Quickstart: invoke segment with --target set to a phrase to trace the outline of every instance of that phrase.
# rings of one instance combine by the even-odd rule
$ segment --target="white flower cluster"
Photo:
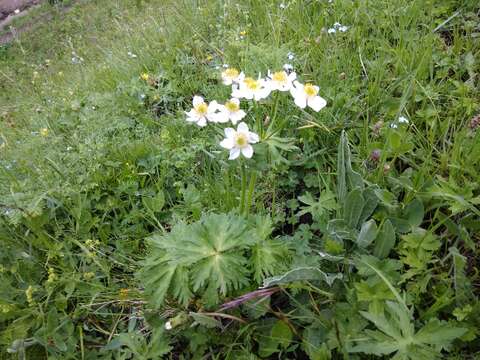
[[[221,74],[223,85],[232,86],[231,98],[223,104],[213,101],[208,103],[200,96],[193,96],[193,108],[186,113],[188,122],[194,123],[201,127],[206,126],[208,122],[217,123],[226,123],[231,121],[234,126],[246,116],[246,112],[240,108],[240,99],[254,100],[258,101],[266,98],[274,91],[289,92],[292,96],[296,105],[303,109],[309,107],[317,112],[326,106],[326,100],[318,95],[319,87],[310,83],[302,84],[296,80],[296,74],[290,66],[285,66],[283,70],[273,73],[269,71],[265,78],[246,77],[244,73],[234,68],[225,68]],[[253,148],[250,144],[255,144],[260,140],[258,135],[250,131],[246,123],[240,122],[236,130],[232,128],[225,128],[225,139],[219,144],[224,148],[230,150],[229,160],[237,159],[241,154],[247,158],[251,158],[253,154]]]

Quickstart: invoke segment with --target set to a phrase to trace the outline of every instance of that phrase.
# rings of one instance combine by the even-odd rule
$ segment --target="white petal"
[[[294,97],[294,101],[296,105],[303,109],[305,108],[307,104],[307,100],[306,98],[303,94],[299,93],[297,93]]]
[[[242,154],[247,158],[251,158],[253,154],[253,147],[251,145],[247,145],[241,149]]]
[[[236,86],[232,86],[232,91],[231,96],[235,98],[240,98],[244,97],[243,95],[243,91],[242,91]]]
[[[229,160],[233,160],[239,157],[240,153],[240,149],[238,148],[232,148],[230,151]]]
[[[236,130],[232,128],[226,128],[224,129],[224,133],[226,137],[226,138],[230,138],[232,139],[234,138],[236,134]]]
[[[297,73],[293,72],[289,74],[287,78],[289,82],[293,82],[296,78],[296,74]]]
[[[234,125],[239,121],[243,119],[246,115],[245,111],[241,110],[239,110],[233,113],[230,113],[230,119]]]
[[[207,124],[207,119],[204,117],[203,117],[199,119],[198,118],[197,125],[201,127],[205,127]]]
[[[242,122],[240,123],[239,124],[237,128],[237,132],[240,132],[248,134],[249,130],[248,125],[246,123]]]
[[[259,138],[258,134],[251,132],[249,132],[248,135],[248,142],[251,143],[255,143],[259,142]]]
[[[208,120],[212,122],[219,123],[225,123],[229,121],[229,116],[228,112],[224,111],[220,111],[222,112],[208,114],[207,117]]]
[[[226,138],[220,142],[220,146],[226,149],[232,149],[234,146],[234,142],[232,138]]]
[[[303,91],[304,87],[304,85],[299,82],[296,79],[293,83],[293,84],[298,91]]]
[[[219,110],[219,105],[217,101],[215,100],[213,100],[213,102],[212,100],[208,106],[208,110],[206,110],[210,113],[213,113],[218,110]]]
[[[232,79],[228,77],[222,77],[223,81],[223,84],[226,85],[231,85],[232,83]]]
[[[234,97],[230,99],[230,102],[236,104],[237,106],[240,105],[240,100],[237,98]]]
[[[317,112],[319,111],[326,106],[327,103],[326,100],[319,96],[315,96],[315,97],[310,98],[307,100],[308,106],[312,108],[313,110]]]
[[[196,107],[201,104],[204,103],[204,99],[202,97],[198,96],[194,96],[193,99],[193,106]]]
[[[196,112],[194,109],[192,109],[188,112],[185,112],[188,117],[192,117],[196,118],[197,117]]]

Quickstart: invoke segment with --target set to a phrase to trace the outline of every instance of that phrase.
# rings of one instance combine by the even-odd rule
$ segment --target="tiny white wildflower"
[[[233,68],[226,68],[221,74],[222,80],[224,85],[232,85],[232,83],[237,83],[242,80],[243,74],[244,73],[240,73],[237,69]]]
[[[135,54],[130,51],[128,51],[127,54],[130,58],[137,58],[137,55]]]
[[[268,97],[271,91],[268,82],[260,77],[256,80],[250,77],[246,77],[241,80],[238,85],[232,86],[232,97],[237,98],[253,99],[257,101]]]
[[[238,121],[242,120],[246,116],[246,112],[240,108],[240,100],[236,98],[233,98],[229,100],[223,105],[219,105],[220,112],[216,117],[216,121],[222,123],[228,122],[230,120],[234,126]]]
[[[299,81],[294,81],[291,89],[290,90],[291,94],[294,98],[294,101],[296,105],[303,109],[308,106],[317,112],[326,106],[327,103],[326,100],[318,95],[319,87],[308,83],[304,85],[298,82]]]
[[[285,3],[282,3],[278,6],[282,9],[284,9],[288,6],[286,6]]]
[[[328,34],[332,34],[337,32],[337,30],[341,32],[345,32],[347,31],[349,27],[341,24],[339,22],[335,22],[332,27],[327,30]]]
[[[165,329],[167,330],[171,330],[173,327],[171,321],[167,321],[165,324]]]
[[[409,124],[409,120],[405,117],[404,116],[400,116],[398,119],[398,122],[401,123]]]
[[[289,60],[293,60],[295,58],[295,54],[292,52],[288,52],[287,57]]]
[[[268,78],[270,79],[269,83],[271,90],[288,91],[289,91],[292,86],[293,81],[296,79],[296,73],[294,72],[287,73],[286,71],[280,71],[272,73],[271,74],[269,70],[268,74]]]
[[[259,136],[255,133],[249,131],[248,125],[243,122],[238,124],[237,130],[231,128],[227,128],[224,130],[226,138],[220,142],[220,146],[226,149],[230,150],[229,160],[233,160],[237,158],[242,154],[245,158],[252,158],[254,150],[251,144],[257,143],[259,140]]]
[[[390,126],[390,128],[397,129],[398,127],[398,125],[394,123],[391,123]]]
[[[209,104],[205,103],[204,99],[199,96],[194,96],[193,101],[193,108],[189,112],[185,112],[187,115],[187,121],[196,123],[198,126],[203,127],[207,125],[207,121],[211,121],[215,122],[215,114],[218,109],[218,103],[215,101],[213,101]]]
[[[14,12],[15,14],[19,14],[20,13],[20,9],[15,9]]]

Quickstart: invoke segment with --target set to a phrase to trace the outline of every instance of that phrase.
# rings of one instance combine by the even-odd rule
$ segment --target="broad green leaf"
[[[366,188],[362,193],[362,195],[364,199],[364,205],[361,216],[360,215],[359,223],[362,223],[369,219],[378,205],[379,200],[375,192],[374,188]]]
[[[359,219],[361,217],[364,206],[364,199],[362,195],[362,192],[358,187],[350,192],[347,196],[343,205],[343,218],[346,222],[349,227],[353,229],[357,227]]]
[[[382,259],[387,257],[391,250],[395,245],[396,238],[395,231],[392,224],[391,224],[390,220],[386,220],[383,224],[375,240],[374,255],[379,258]]]
[[[348,139],[345,131],[342,131],[338,148],[337,165],[337,188],[338,200],[340,204],[344,203],[345,198],[347,195],[348,190],[350,190],[359,187],[357,188],[363,189],[364,185],[361,176],[357,172],[353,171],[351,164],[351,156],[350,149],[348,143]]]
[[[148,197],[146,196],[142,197],[142,201],[145,207],[149,210],[155,213],[155,212],[159,212],[161,211],[165,204],[165,199],[163,191],[159,191],[156,195],[152,197]]]
[[[437,319],[433,319],[428,322],[415,336],[416,340],[419,342],[432,345],[437,345],[443,348],[445,347],[455,339],[461,336],[467,332],[467,329],[463,328],[456,327],[450,323],[445,321],[441,321]]]
[[[273,326],[271,330],[271,335],[272,339],[276,341],[282,348],[287,348],[290,343],[292,339],[293,335],[293,334],[290,328],[284,321],[278,320]]]
[[[410,226],[413,228],[420,226],[423,220],[424,214],[424,209],[423,204],[419,199],[415,199],[410,203],[408,205],[405,209],[404,214],[404,216],[407,220]]]
[[[377,231],[377,226],[375,222],[375,220],[371,219],[363,224],[362,226],[359,234],[356,241],[357,245],[362,248],[365,248],[371,244],[375,239],[377,235],[378,229]]]

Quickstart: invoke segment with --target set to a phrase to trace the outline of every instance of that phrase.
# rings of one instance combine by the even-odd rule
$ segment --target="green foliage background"
[[[67,359],[249,358],[371,359],[380,357],[402,359],[474,359],[479,356],[479,297],[480,165],[480,133],[472,120],[479,112],[480,9],[476,1],[442,0],[298,1],[123,1],[109,2],[81,1],[66,14],[51,7],[52,20],[0,48],[0,358]],[[303,80],[318,84],[329,105],[319,113],[301,112],[286,96],[278,100],[279,121],[288,125],[283,135],[259,146],[255,166],[258,176],[249,217],[237,214],[241,183],[238,170],[218,145],[222,133],[213,127],[200,129],[184,122],[194,93],[209,99],[226,99],[230,90],[219,83],[219,70],[225,62],[254,75],[291,62]],[[263,107],[249,108],[259,123],[268,123],[275,100],[272,96]],[[222,304],[248,295],[252,299],[223,311]],[[337,21],[350,27],[345,33],[326,33]],[[264,298],[256,291],[263,285],[276,290]],[[407,116],[409,124],[397,123],[398,116]],[[172,331],[163,330],[168,319],[174,325]],[[224,266],[215,266],[218,253]]]

